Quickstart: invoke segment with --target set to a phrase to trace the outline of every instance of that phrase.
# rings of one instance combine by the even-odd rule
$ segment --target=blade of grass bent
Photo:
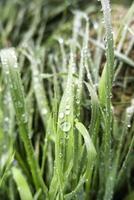
[[[84,177],[85,177],[86,181],[86,193],[87,199],[89,198],[89,194],[91,182],[91,177],[92,173],[95,160],[96,154],[97,154],[93,143],[87,130],[83,124],[79,122],[76,122],[76,127],[81,134],[83,136],[85,145],[87,150],[87,164]]]

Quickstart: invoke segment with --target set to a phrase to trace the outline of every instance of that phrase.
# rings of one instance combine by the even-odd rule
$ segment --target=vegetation
[[[117,8],[121,9],[123,14],[123,20],[119,19],[118,24],[114,24],[113,18],[119,15],[114,6],[110,4],[109,0],[89,1],[84,1],[74,0],[70,1],[52,0],[35,0],[31,1],[8,0],[4,1],[0,1],[0,11],[1,15],[0,30],[0,42],[1,46],[0,55],[0,199],[9,200],[90,200],[134,200],[134,182],[132,177],[134,168],[134,158],[133,154],[134,140],[134,99],[133,95],[134,71],[134,30],[133,25],[134,7],[134,3],[130,4],[128,9],[118,4]]]

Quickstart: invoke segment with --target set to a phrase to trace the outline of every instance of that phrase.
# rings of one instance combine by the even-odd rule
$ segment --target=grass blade
[[[83,136],[85,145],[87,150],[87,157],[88,163],[87,161],[87,166],[84,177],[85,177],[86,181],[86,192],[87,198],[88,200],[88,196],[90,191],[91,177],[93,169],[93,168],[95,161],[96,154],[97,154],[93,143],[87,130],[83,124],[79,122],[76,122],[76,127],[81,134]]]
[[[13,177],[17,185],[18,190],[21,198],[21,200],[33,200],[33,199],[30,189],[26,180],[22,173],[18,168],[14,167],[12,169]]]
[[[5,73],[8,85],[9,85],[13,103],[14,105],[16,116],[19,128],[20,136],[24,144],[27,155],[28,162],[30,167],[33,178],[34,183],[37,190],[41,187],[43,192],[47,195],[47,189],[41,176],[40,170],[37,162],[35,158],[34,151],[31,141],[28,135],[28,118],[25,106],[24,95],[23,88],[20,77],[17,60],[16,54],[14,49],[12,48],[8,49],[1,50],[0,54],[3,67],[3,68],[5,71]]]
[[[111,90],[112,86],[113,76],[114,70],[113,72],[114,66],[114,52],[113,35],[111,21],[111,11],[110,4],[109,0],[101,0],[102,8],[104,17],[104,21],[106,33],[106,64],[103,70],[99,85],[99,91],[100,103],[102,107],[105,117],[104,124],[105,124],[104,143],[104,152],[106,168],[106,178],[107,176],[108,171],[108,167],[110,164],[110,143],[111,139],[112,121],[111,100]]]

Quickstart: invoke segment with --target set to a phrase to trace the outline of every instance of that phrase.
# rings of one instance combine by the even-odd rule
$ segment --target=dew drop
[[[94,29],[97,30],[98,28],[98,23],[96,22],[94,22]]]
[[[15,70],[17,67],[18,69],[17,61],[14,65]]]
[[[61,159],[63,155],[62,154],[61,152],[59,155],[59,156]]]
[[[27,123],[28,119],[27,120],[27,116],[24,112],[24,114],[22,114],[22,119],[24,123]]]
[[[64,138],[62,136],[60,139],[60,144],[62,145],[64,141]]]
[[[69,135],[67,133],[65,139],[68,140],[69,139]]]
[[[59,38],[59,43],[62,44],[64,43],[62,42],[64,42],[62,38]]]
[[[68,115],[70,114],[70,106],[68,104],[66,107],[65,114]]]
[[[67,115],[71,114],[70,113],[70,110],[66,110],[65,113]]]
[[[130,128],[131,126],[131,124],[128,124],[127,127]]]
[[[104,20],[102,20],[102,24],[106,23],[104,21]]]
[[[8,122],[9,120],[8,116],[7,118],[6,116],[4,119],[5,122]]]
[[[67,132],[71,129],[71,125],[70,122],[63,122],[61,125],[61,129],[65,132]]]
[[[132,106],[131,106],[127,108],[126,111],[128,116],[132,116],[132,115],[134,112],[134,107]]]
[[[80,104],[80,100],[78,98],[76,101],[76,104]]]
[[[6,70],[5,74],[6,72],[7,76],[9,74],[9,70]]]
[[[72,66],[72,73],[75,74],[76,72],[76,65],[74,63]]]
[[[64,118],[64,113],[62,112],[59,113],[59,118],[62,119]]]
[[[42,111],[42,114],[45,115],[48,113],[47,109],[45,107]]]

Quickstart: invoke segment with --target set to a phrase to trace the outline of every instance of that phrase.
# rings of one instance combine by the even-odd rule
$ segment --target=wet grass
[[[65,1],[46,1],[20,2],[15,0],[11,2],[9,1],[1,2],[0,12],[2,13],[0,27],[0,43],[2,47],[0,51],[0,163],[0,199],[43,200],[90,200],[94,199],[99,200],[115,200],[119,199],[128,200],[133,200],[133,194],[134,184],[131,177],[134,167],[133,161],[134,131],[133,115],[134,111],[134,101],[133,96],[120,116],[115,115],[117,111],[112,94],[113,90],[113,86],[118,85],[118,78],[124,67],[133,70],[134,66],[134,61],[128,54],[132,52],[134,42],[131,24],[134,14],[134,4],[129,8],[123,21],[118,28],[118,33],[113,33],[111,7],[109,0],[102,0],[95,3],[90,3],[89,9],[84,3],[81,11],[77,9],[82,3],[78,1],[72,1],[72,4]],[[128,48],[124,50],[125,38],[129,35]],[[123,87],[127,81],[124,77]],[[96,13],[97,18],[91,18]],[[125,187],[127,191],[121,191]],[[95,31],[92,37],[92,31]],[[132,75],[130,75],[132,82]]]

